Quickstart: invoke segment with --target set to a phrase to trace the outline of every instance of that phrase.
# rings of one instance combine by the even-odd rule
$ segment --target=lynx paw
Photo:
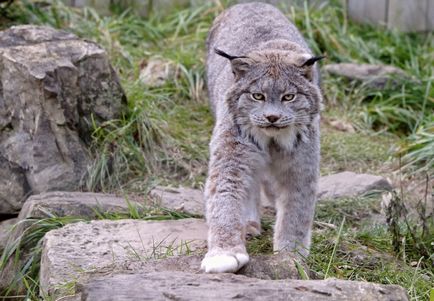
[[[214,255],[206,255],[201,264],[201,270],[203,270],[207,273],[222,273],[229,272],[233,273],[237,271],[246,264],[249,260],[249,255],[242,253],[218,253]]]

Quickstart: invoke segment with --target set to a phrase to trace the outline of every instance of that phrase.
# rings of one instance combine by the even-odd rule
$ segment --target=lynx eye
[[[290,102],[294,100],[296,96],[295,94],[287,94],[283,95],[281,100],[284,102]]]
[[[265,99],[265,95],[264,95],[260,93],[252,93],[251,96],[252,99],[256,101],[264,101]]]

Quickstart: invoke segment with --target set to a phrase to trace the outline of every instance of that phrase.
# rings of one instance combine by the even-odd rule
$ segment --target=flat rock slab
[[[300,276],[298,272],[293,259],[290,255],[281,254],[263,255],[251,257],[249,263],[236,273],[238,274],[254,278],[269,280],[284,279],[300,279]],[[176,271],[179,271],[191,273],[202,273],[200,268],[203,255],[191,255],[187,256],[177,256],[160,259],[152,259],[140,262],[134,261],[127,263],[123,266],[124,269],[130,271],[137,271],[141,273]],[[307,274],[308,272],[307,267],[303,267]]]
[[[319,188],[318,197],[320,200],[325,199],[329,199],[358,196],[377,191],[389,191],[393,188],[389,181],[384,177],[367,174],[358,174],[351,172],[342,172],[335,174],[321,177],[319,183]]]
[[[125,198],[110,194],[75,192],[48,192],[35,195],[29,197],[24,204],[16,222],[20,222],[11,233],[8,242],[11,243],[19,237],[27,227],[33,223],[24,220],[31,218],[46,218],[54,216],[59,217],[69,216],[70,217],[81,217],[90,219],[95,218],[100,214],[109,213],[127,214],[129,210],[128,203]],[[130,203],[136,204],[134,201]]]
[[[43,193],[29,197],[24,204],[19,216],[20,220],[31,217],[38,218],[45,218],[53,215],[58,217],[67,216],[71,216],[91,218],[95,218],[98,214],[111,213],[128,213],[129,207],[127,200],[123,197],[120,197],[113,194],[94,193],[84,192],[49,192],[47,193]],[[136,202],[132,201],[131,203],[137,204]]]
[[[196,253],[202,254],[206,246],[207,230],[205,222],[200,219],[185,219],[181,220],[159,221],[124,220],[114,221],[106,220],[74,223],[48,233],[44,236],[40,275],[40,286],[42,291],[52,296],[62,296],[65,292],[65,284],[73,282],[79,279],[84,279],[94,272],[102,273],[123,270],[131,270],[142,267],[146,261],[174,255],[182,255]]]
[[[155,300],[269,300],[320,301],[324,300],[343,301],[401,301],[408,300],[405,290],[397,285],[383,285],[364,282],[356,282],[332,279],[324,280],[260,280],[232,274],[198,274],[179,272],[155,272],[151,273],[111,275],[92,280],[83,285],[79,285],[78,290],[81,294],[81,300],[92,301],[100,301]]]
[[[184,212],[196,215],[204,215],[204,208],[203,193],[201,190],[182,187],[176,188],[158,186],[151,190],[149,194],[150,197],[155,200],[154,204]]]

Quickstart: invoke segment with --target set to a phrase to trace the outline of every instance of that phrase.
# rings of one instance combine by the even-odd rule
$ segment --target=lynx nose
[[[280,118],[280,116],[274,115],[269,115],[264,117],[271,123],[273,123],[279,120]]]

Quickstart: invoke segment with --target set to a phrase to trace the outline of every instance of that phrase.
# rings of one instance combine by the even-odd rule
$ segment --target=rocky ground
[[[223,300],[235,298],[250,300],[287,300],[287,295],[296,300],[407,300],[406,292],[401,287],[339,280],[277,280],[279,279],[303,279],[304,272],[309,273],[303,263],[297,263],[285,254],[254,256],[248,266],[235,275],[205,275],[200,272],[200,261],[206,250],[207,227],[203,219],[203,205],[202,194],[198,189],[157,187],[150,192],[146,202],[137,199],[96,193],[53,192],[32,196],[25,202],[18,218],[18,224],[9,238],[10,242],[20,238],[31,225],[28,218],[40,218],[70,216],[79,217],[83,220],[49,232],[43,237],[39,279],[41,295],[55,299],[68,296],[68,300],[161,300],[167,299],[186,300],[198,300],[206,296],[213,300]],[[382,177],[345,172],[321,178],[319,196],[321,202],[333,202],[334,198],[352,197],[376,191],[391,190],[391,184]],[[133,220],[129,219],[84,221],[94,219],[100,216],[130,214],[133,209],[138,212],[163,207],[184,219],[161,221]],[[2,271],[1,283],[3,290],[19,271],[16,265],[11,264]],[[264,213],[270,217],[271,208],[264,208]],[[29,256],[23,255],[20,260],[25,263]]]

